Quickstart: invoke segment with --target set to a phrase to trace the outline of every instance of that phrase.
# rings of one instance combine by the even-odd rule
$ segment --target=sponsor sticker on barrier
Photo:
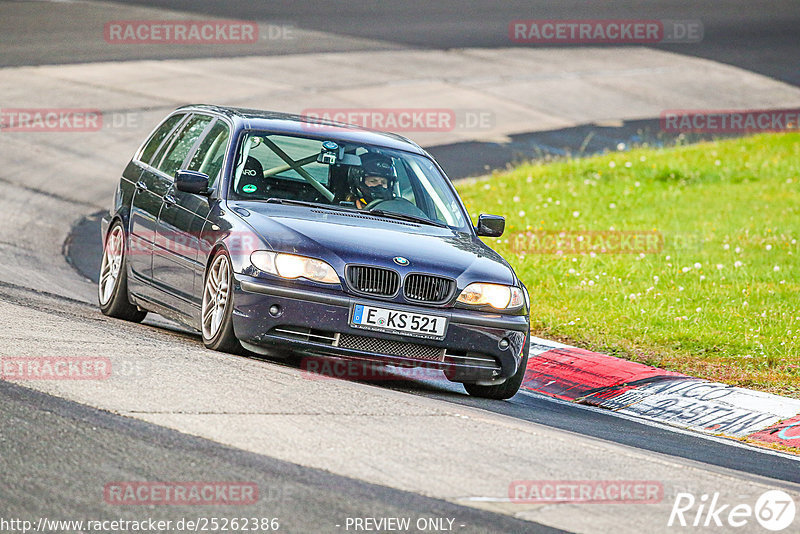
[[[713,434],[722,434],[735,437],[745,437],[800,412],[800,401],[693,378],[677,378],[645,384],[629,389],[612,398],[604,399],[595,396],[585,401],[626,414],[643,417]]]

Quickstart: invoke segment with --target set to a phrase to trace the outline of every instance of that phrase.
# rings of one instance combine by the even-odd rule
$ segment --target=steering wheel
[[[400,197],[399,198],[387,199],[376,199],[367,204],[364,209],[366,211],[374,209],[379,206],[382,206],[382,209],[400,214],[411,215],[428,219],[428,215],[415,205],[415,204],[404,198]]]
[[[364,208],[364,210],[370,210],[382,203],[389,202],[397,199],[374,199],[374,200],[368,203]]]

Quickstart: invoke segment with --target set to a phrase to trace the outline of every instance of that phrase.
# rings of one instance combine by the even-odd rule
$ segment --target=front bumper
[[[279,348],[308,353],[374,361],[393,365],[430,367],[443,370],[450,380],[467,382],[509,378],[517,371],[524,342],[529,330],[528,317],[497,314],[459,309],[401,305],[391,302],[352,296],[323,289],[294,287],[267,282],[258,278],[236,274],[234,286],[233,324],[235,335],[245,344],[267,348]],[[351,307],[356,303],[393,309],[446,316],[449,322],[444,339],[435,340],[364,330],[350,326]],[[269,312],[274,305],[281,309],[277,316]]]

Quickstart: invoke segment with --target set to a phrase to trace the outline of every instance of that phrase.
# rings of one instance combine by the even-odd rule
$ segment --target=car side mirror
[[[177,170],[175,177],[175,183],[177,190],[184,192],[204,195],[208,194],[209,176],[203,173],[197,171],[183,170]]]
[[[499,237],[504,233],[505,225],[505,218],[502,216],[483,214],[479,214],[476,230],[478,236],[491,237]]]

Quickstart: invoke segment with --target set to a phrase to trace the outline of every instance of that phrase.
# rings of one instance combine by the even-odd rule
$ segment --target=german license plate
[[[382,308],[365,305],[354,305],[350,323],[352,327],[431,339],[444,339],[447,327],[447,318],[442,316],[430,315]]]

